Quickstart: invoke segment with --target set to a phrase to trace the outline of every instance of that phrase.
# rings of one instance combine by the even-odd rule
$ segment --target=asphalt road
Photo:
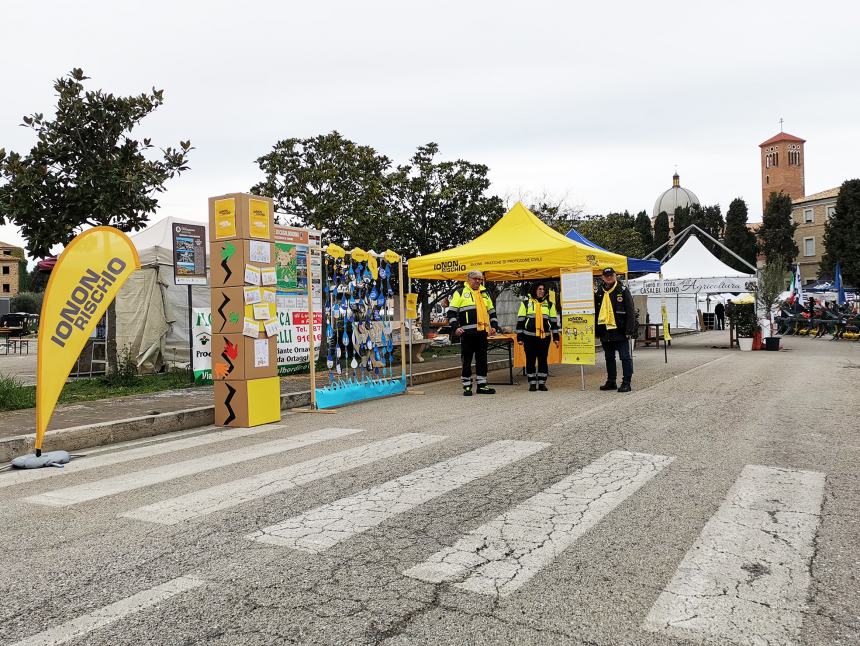
[[[98,450],[49,475],[0,474],[0,643],[7,644],[579,644],[859,644],[860,640],[860,442],[857,431],[860,343],[788,338],[784,353],[743,353],[717,348],[724,335],[708,334],[677,340],[664,365],[662,350],[637,350],[633,394],[600,393],[601,365],[587,370],[587,391],[581,392],[578,367],[554,367],[548,394],[503,386],[496,396],[463,398],[456,380],[424,386],[423,393],[356,405],[332,415],[287,414],[281,425],[245,432],[208,429]]]

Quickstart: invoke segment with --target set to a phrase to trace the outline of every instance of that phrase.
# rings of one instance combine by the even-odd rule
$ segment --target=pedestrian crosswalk
[[[357,429],[328,428],[287,438],[249,446],[238,449],[125,474],[76,486],[66,487],[27,498],[27,501],[39,504],[55,506],[67,506],[121,493],[230,465],[305,447],[328,440],[336,439],[361,432]]]
[[[256,499],[261,498],[346,471],[432,444],[445,439],[441,436],[410,433],[313,459],[293,465],[219,485],[136,509],[123,514],[123,517],[163,524],[175,524],[185,520],[200,517]]]
[[[621,451],[613,451],[463,537],[452,546],[435,553],[425,562],[406,571],[406,575],[432,583],[455,582],[456,587],[485,595],[506,596],[514,592],[627,498],[673,461],[671,457]]]
[[[799,636],[810,578],[808,564],[814,552],[814,542],[824,491],[824,474],[814,472],[749,465],[745,467],[722,503],[682,561],[669,584],[654,604],[645,621],[645,628],[682,638],[706,636],[727,643],[745,643],[746,636],[753,632],[760,644],[791,644]]]
[[[354,470],[371,469],[375,484],[329,503],[306,506],[306,510],[246,534],[243,540],[293,552],[302,560],[350,541],[443,496],[461,496],[466,485],[497,474],[502,477],[518,473],[554,447],[548,442],[509,440],[477,442],[429,465],[425,449],[448,446],[449,436],[408,433],[370,440],[362,429],[326,428],[57,488],[23,498],[27,503],[61,507],[79,505],[199,474],[224,465],[244,463],[263,456],[285,456],[286,465],[120,511],[118,515],[130,523],[169,525],[203,520],[223,511],[287,492],[300,504],[306,493],[299,487]],[[807,564],[812,554],[823,498],[824,474],[748,464],[739,473],[716,513],[706,524],[669,581],[664,581],[641,625],[644,630],[676,637],[734,643],[744,626],[761,625],[769,643],[794,644],[802,620],[809,579]],[[568,551],[577,549],[578,540],[646,488],[658,488],[661,474],[673,468],[675,456],[614,449],[602,455],[582,455],[563,478],[540,485],[506,509],[464,524],[460,533],[398,569],[412,585],[444,585],[462,593],[512,599]],[[67,642],[129,614],[193,591],[206,583],[195,571],[18,642],[29,645]],[[223,441],[257,435],[230,430],[95,456],[88,459],[106,467]],[[408,457],[420,462],[422,468],[388,479],[384,464]],[[315,457],[293,461],[291,451],[317,445]],[[346,438],[360,442],[348,448],[323,443]],[[95,468],[83,461],[67,476]]]
[[[249,537],[254,541],[288,547],[313,553],[322,551],[380,524],[389,518],[407,511],[545,448],[550,445],[544,443],[504,440],[493,443],[326,505],[311,510],[301,515],[262,529]]]

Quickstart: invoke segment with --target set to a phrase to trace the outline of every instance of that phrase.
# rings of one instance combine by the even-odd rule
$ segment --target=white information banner
[[[755,291],[756,281],[754,276],[744,277],[733,277],[698,278],[680,279],[664,279],[663,284],[664,294],[669,296],[682,295],[693,295],[701,293],[748,292]],[[631,294],[661,295],[661,285],[659,280],[632,280],[627,283]]]

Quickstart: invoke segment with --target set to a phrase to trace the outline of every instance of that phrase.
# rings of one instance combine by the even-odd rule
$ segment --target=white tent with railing
[[[706,248],[692,230],[702,231],[693,225],[675,238],[679,241],[688,234],[685,242],[672,257],[662,262],[662,275],[653,273],[629,281],[628,285],[632,294],[643,294],[648,296],[648,313],[650,322],[661,322],[661,295],[665,295],[670,324],[672,328],[699,329],[699,299],[710,294],[738,293],[752,291],[756,282],[755,274],[736,270],[722,261]]]

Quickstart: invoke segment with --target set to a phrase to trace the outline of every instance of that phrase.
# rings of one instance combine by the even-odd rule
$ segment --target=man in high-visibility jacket
[[[559,342],[559,322],[555,306],[548,294],[545,283],[536,283],[531,287],[530,297],[521,303],[519,307],[516,329],[518,342],[523,345],[526,356],[526,372],[529,384],[529,391],[548,391],[546,384],[548,376],[548,352],[551,339],[557,346]]]
[[[462,375],[463,395],[472,396],[472,360],[474,355],[477,387],[477,394],[495,394],[495,390],[487,385],[487,338],[493,336],[499,326],[492,300],[483,283],[483,275],[479,270],[468,271],[466,282],[456,290],[450,300],[447,316],[452,332],[461,339]]]

